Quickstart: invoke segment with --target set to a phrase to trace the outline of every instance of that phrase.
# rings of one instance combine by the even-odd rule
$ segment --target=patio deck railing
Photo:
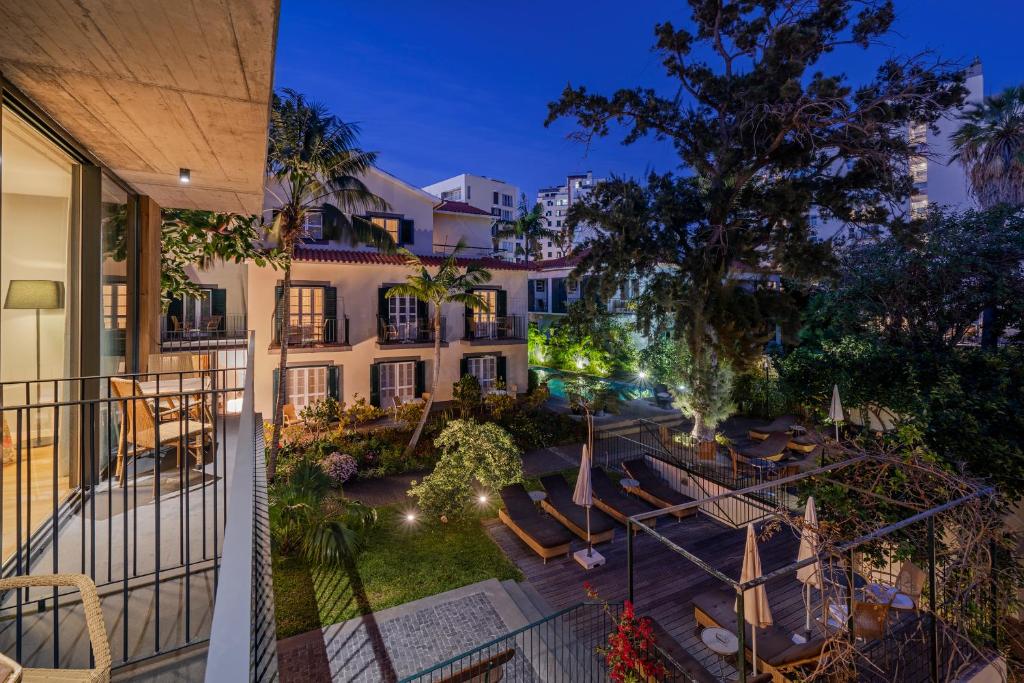
[[[2,383],[0,411],[4,421],[4,462],[0,474],[0,543],[3,576],[61,573],[86,574],[97,586],[106,619],[115,670],[203,644],[209,637],[225,539],[224,529],[233,470],[239,462],[254,463],[253,422],[251,394],[246,402],[242,392],[251,384],[252,343],[241,363],[205,369]],[[78,594],[54,589],[9,590],[0,597],[0,650],[26,666],[65,668],[88,666],[93,658],[79,616]],[[255,500],[242,500],[252,511]]]

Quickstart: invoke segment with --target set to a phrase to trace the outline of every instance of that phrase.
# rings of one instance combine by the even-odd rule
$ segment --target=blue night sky
[[[597,175],[641,175],[648,169],[671,170],[678,164],[668,142],[646,140],[625,148],[614,135],[596,141],[589,150],[565,137],[571,128],[567,120],[545,129],[546,104],[557,97],[568,81],[608,95],[618,87],[651,86],[672,92],[651,49],[655,22],[669,20],[680,26],[688,19],[683,0],[643,0],[629,3],[600,0],[570,3],[528,1],[499,3],[464,0],[357,2],[283,0],[277,50],[276,87],[291,87],[323,103],[342,119],[361,124],[363,147],[379,152],[379,166],[418,187],[463,172],[492,176],[517,184],[531,198],[538,187],[563,182],[566,173],[591,170]],[[856,82],[867,79],[879,61],[891,54],[911,54],[928,49],[965,64],[977,55],[983,60],[986,94],[1024,82],[1024,43],[1019,32],[1024,22],[1024,4],[1019,0],[897,0],[896,32],[868,53],[851,48],[829,59]]]

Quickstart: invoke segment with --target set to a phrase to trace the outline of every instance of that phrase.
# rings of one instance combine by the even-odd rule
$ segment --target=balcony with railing
[[[377,342],[383,346],[422,344],[433,344],[435,340],[435,333],[432,321],[426,318],[418,318],[407,321],[400,321],[392,320],[387,317],[377,316]],[[446,317],[441,316],[441,343],[447,343],[446,328],[447,322]]]
[[[289,348],[345,347],[349,345],[349,320],[346,316],[338,318],[317,318],[309,320],[301,320],[285,327]],[[272,323],[273,336],[272,344],[275,348],[280,346],[282,333],[281,326]],[[276,323],[276,318],[271,322]]]
[[[249,671],[276,672],[276,661],[265,645],[273,643],[273,616],[270,595],[262,438],[252,401],[252,343],[239,355],[214,354],[188,368],[144,373],[3,383],[4,458],[0,476],[0,547],[3,578],[27,576],[34,585],[0,592],[0,652],[28,668],[81,669],[104,665],[106,649],[95,636],[106,636],[114,679],[144,680],[155,671],[172,671],[183,680],[202,680],[212,631],[226,619],[232,623],[230,638],[246,638],[245,661],[220,680],[256,679]],[[48,575],[70,575],[95,585],[100,610],[88,614],[75,587],[44,585]],[[222,654],[221,666],[235,666],[235,661]],[[233,557],[230,568],[220,565],[227,553]],[[239,599],[247,601],[245,613],[237,612]],[[247,580],[219,581],[225,574]]]
[[[487,314],[467,316],[465,324],[465,338],[477,343],[489,343],[525,341],[527,337],[527,321],[525,316],[517,315],[496,316]]]
[[[161,351],[184,350],[193,350],[218,347],[245,347],[248,329],[246,316],[238,314],[212,316],[198,320],[186,319],[182,321],[175,316],[166,316],[161,318],[160,342]]]

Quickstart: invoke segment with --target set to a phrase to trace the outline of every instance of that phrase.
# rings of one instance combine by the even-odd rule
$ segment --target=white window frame
[[[473,375],[478,381],[483,392],[486,393],[493,390],[498,379],[497,374],[497,355],[485,355],[483,356],[472,356],[467,359],[467,367],[469,374]]]
[[[303,227],[305,238],[313,240],[323,240],[323,217],[321,213],[306,213],[303,220]]]
[[[388,297],[388,321],[390,325],[394,326],[397,338],[402,341],[415,340],[418,335],[419,326],[418,313],[418,301],[415,297],[403,296]]]
[[[373,224],[386,230],[396,244],[401,244],[400,240],[401,228],[401,218],[394,216],[371,216],[370,220]]]
[[[546,289],[547,279],[538,279],[534,280],[535,284],[535,289],[534,290],[536,294],[546,293]]]
[[[325,320],[324,315],[325,287],[320,286],[292,285],[290,289],[291,301],[288,327],[308,328],[312,339],[316,339],[318,335],[323,329]]]
[[[328,366],[323,365],[307,366],[288,367],[287,389],[288,401],[294,406],[297,413],[306,407],[325,399],[329,396],[328,377]]]
[[[108,282],[103,284],[103,309],[104,329],[109,330],[116,329],[125,330],[127,325],[127,284],[123,282]]]
[[[382,407],[388,408],[393,406],[395,395],[400,396],[403,402],[411,400],[416,396],[415,377],[416,361],[399,361],[379,364],[378,373],[380,402]]]
[[[474,338],[496,338],[498,329],[497,306],[498,291],[493,289],[474,290],[473,293],[481,297],[488,305],[488,310],[474,309],[473,313],[474,327]]]

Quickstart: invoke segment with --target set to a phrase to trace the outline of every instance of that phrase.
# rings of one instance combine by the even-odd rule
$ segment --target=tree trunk
[[[282,286],[282,297],[278,305],[282,307],[279,320],[280,351],[279,376],[273,423],[272,438],[267,466],[268,470],[267,477],[268,483],[273,483],[276,473],[276,467],[283,422],[283,407],[286,403],[287,389],[287,369],[288,337],[287,330],[290,319],[290,297],[291,275],[290,265],[284,271]]]
[[[412,455],[420,438],[433,403],[439,382],[441,358],[441,325],[440,304],[435,306],[434,325],[434,351],[432,381],[429,393],[429,397],[425,402],[421,417],[402,456],[407,459]]]
[[[691,437],[699,441],[703,441],[706,440],[706,434],[707,430],[705,426],[704,417],[703,413],[695,410],[693,413],[694,424],[691,433]]]

